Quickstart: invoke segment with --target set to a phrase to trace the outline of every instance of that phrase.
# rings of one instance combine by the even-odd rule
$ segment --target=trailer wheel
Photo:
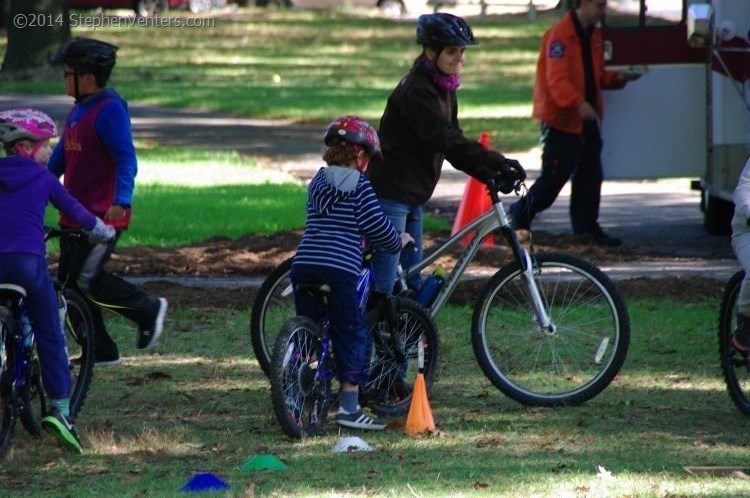
[[[702,209],[704,213],[704,228],[706,232],[712,235],[727,235],[731,234],[731,221],[734,214],[734,204],[719,197],[710,195],[704,191],[701,196],[702,200]]]

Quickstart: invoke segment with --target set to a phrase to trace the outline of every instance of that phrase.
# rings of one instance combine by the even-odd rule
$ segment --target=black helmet
[[[108,81],[116,61],[116,56],[117,46],[98,40],[87,38],[77,38],[64,46],[52,59],[52,64],[66,64],[80,74],[93,74],[96,78],[99,85],[103,87]]]
[[[417,32],[416,43],[426,46],[440,48],[448,46],[464,46],[478,44],[475,40],[471,29],[467,22],[462,18],[446,13],[440,12],[438,13],[420,15],[417,22]]]

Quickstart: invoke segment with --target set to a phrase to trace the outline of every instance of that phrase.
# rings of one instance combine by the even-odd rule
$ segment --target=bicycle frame
[[[460,230],[421,261],[408,269],[397,273],[397,278],[401,283],[402,288],[406,288],[406,280],[415,275],[428,266],[434,263],[466,237],[473,232],[470,241],[462,251],[454,267],[446,277],[443,285],[428,310],[432,318],[436,316],[456,288],[462,275],[476,255],[484,239],[499,228],[511,248],[514,256],[523,270],[523,278],[528,288],[530,300],[535,310],[538,323],[542,329],[552,331],[554,327],[547,312],[546,307],[533,278],[534,266],[531,256],[527,250],[522,247],[514,230],[511,226],[509,219],[502,203],[497,193],[490,184],[487,189],[492,201],[491,208]]]

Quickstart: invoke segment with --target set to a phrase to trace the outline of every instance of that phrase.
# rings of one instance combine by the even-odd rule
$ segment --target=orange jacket
[[[574,12],[570,12],[544,34],[538,59],[533,98],[533,116],[552,127],[570,133],[583,133],[583,119],[576,108],[585,101],[585,80],[580,41],[576,33],[573,18]],[[625,81],[619,80],[617,72],[605,70],[604,63],[603,41],[600,29],[596,27],[592,35],[591,40],[592,59],[597,97],[596,107],[601,121],[602,113],[601,88],[621,88],[625,86]]]

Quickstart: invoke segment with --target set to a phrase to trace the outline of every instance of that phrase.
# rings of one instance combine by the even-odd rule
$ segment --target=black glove
[[[497,178],[498,190],[504,194],[509,194],[520,187],[520,183],[526,179],[526,173],[525,171],[518,161],[508,158],[504,158],[500,165],[499,174]]]
[[[508,158],[504,158],[501,164],[500,169],[500,173],[504,176],[509,177],[514,180],[523,181],[526,179],[526,173],[524,169],[518,161],[513,159]]]

